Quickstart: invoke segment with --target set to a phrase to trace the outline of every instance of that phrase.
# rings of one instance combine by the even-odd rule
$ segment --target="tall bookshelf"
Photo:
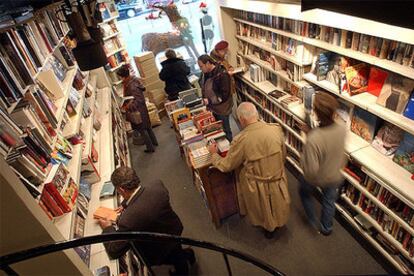
[[[237,102],[249,101],[255,104],[262,119],[266,121],[279,123],[285,132],[287,153],[287,161],[303,175],[299,160],[302,148],[306,140],[306,134],[300,130],[306,119],[306,110],[303,103],[292,105],[277,99],[272,92],[292,94],[301,98],[306,87],[312,86],[317,90],[328,92],[348,105],[362,109],[377,117],[398,127],[406,133],[414,134],[414,120],[386,108],[376,103],[377,97],[367,92],[353,96],[342,93],[338,86],[326,80],[319,81],[315,73],[311,69],[315,56],[321,50],[332,52],[380,68],[408,79],[414,79],[414,68],[409,66],[406,61],[400,63],[357,51],[324,41],[303,32],[307,23],[334,28],[342,31],[355,32],[378,38],[396,41],[414,47],[414,30],[407,29],[322,10],[314,10],[302,13],[299,5],[242,0],[237,2],[224,0],[219,0],[222,33],[230,45],[230,63],[240,66],[260,68],[261,77],[253,80],[249,72],[236,76]],[[393,265],[402,273],[412,273],[414,267],[413,248],[414,224],[412,220],[413,216],[414,200],[412,174],[385,155],[376,150],[370,143],[351,131],[349,124],[346,140],[345,153],[349,160],[349,164],[342,172],[346,181],[340,193],[340,199],[336,205],[337,209],[349,223]],[[292,70],[278,68],[268,58],[263,58],[254,52],[264,53],[264,55],[291,65]],[[279,48],[276,41],[291,41],[297,46],[295,54],[289,53],[286,47]],[[292,24],[292,29],[278,28],[270,16]]]
[[[117,207],[119,200],[116,196],[100,200],[99,195],[103,184],[108,181],[113,170],[121,165],[131,165],[126,133],[118,103],[118,98],[104,68],[100,68],[86,72],[80,71],[71,52],[72,44],[67,36],[69,29],[68,25],[59,19],[64,18],[59,5],[54,4],[35,12],[33,17],[19,24],[0,30],[0,37],[2,41],[0,48],[0,68],[1,86],[0,117],[1,135],[0,139],[1,217],[1,237],[0,254],[2,255],[48,243],[52,243],[82,236],[101,234],[101,229],[93,218],[93,214],[97,207],[104,206],[113,208]],[[43,274],[60,275],[64,270],[66,274],[80,275],[91,275],[98,268],[109,264],[112,275],[117,275],[120,271],[119,261],[110,259],[101,245],[95,244],[88,248],[71,249],[45,256],[32,261],[16,264],[13,268],[20,274]],[[58,189],[59,196],[52,198],[53,203],[46,203],[45,196],[51,189],[47,182]],[[85,195],[80,182],[87,182],[90,189],[90,200],[81,200]],[[64,172],[68,172],[61,187],[57,184],[56,177]],[[57,198],[62,198],[67,204],[59,203]],[[26,233],[30,228],[30,236]]]
[[[113,1],[106,2],[100,3],[100,10],[102,17],[102,21],[99,25],[102,33],[104,48],[106,52],[108,60],[108,63],[106,67],[109,78],[115,90],[121,88],[122,81],[116,74],[116,70],[117,70],[124,65],[130,63],[130,59],[126,50],[125,44],[122,38],[122,35],[118,27],[117,20],[119,13],[115,4]]]

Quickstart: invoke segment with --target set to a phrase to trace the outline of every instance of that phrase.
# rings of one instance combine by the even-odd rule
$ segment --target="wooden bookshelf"
[[[103,37],[104,42],[105,41],[115,37],[119,35],[120,33],[121,32],[116,32],[112,34],[105,37]]]
[[[316,75],[310,73],[304,74],[304,79],[316,85],[357,106],[372,113],[377,116],[389,122],[414,135],[414,121],[404,116],[377,104],[376,103],[377,97],[367,92],[353,96],[349,96],[348,94],[343,94],[339,93],[339,88],[330,82],[325,80],[321,81],[317,81]]]
[[[287,37],[291,38],[309,45],[313,46],[333,52],[337,53],[341,55],[345,56],[368,63],[399,74],[409,78],[414,79],[414,69],[407,66],[402,65],[395,62],[384,59],[379,58],[368,54],[334,45],[330,43],[317,39],[306,37],[301,36],[296,34],[262,25],[244,20],[236,18],[234,18],[234,21],[249,25],[255,27],[278,34]]]
[[[219,0],[221,23],[227,27],[223,29],[224,37],[230,44],[230,52],[238,53],[230,56],[230,61],[236,63],[236,55],[240,56],[245,60],[253,63],[281,79],[300,88],[306,85],[303,81],[295,82],[290,80],[284,72],[273,70],[270,64],[253,55],[244,55],[237,49],[238,41],[242,41],[260,48],[274,55],[301,66],[308,65],[292,60],[292,56],[281,54],[272,49],[272,44],[255,38],[237,35],[238,24],[244,24],[296,40],[299,43],[333,52],[345,56],[379,67],[414,80],[414,68],[357,51],[345,48],[320,40],[299,35],[295,33],[273,28],[243,19],[237,18],[240,10],[247,12],[264,13],[274,16],[317,24],[402,42],[414,45],[414,30],[406,29],[345,15],[323,11],[308,11],[303,14],[300,10],[300,5],[275,3],[260,1],[241,0],[236,3],[226,0]],[[363,172],[409,207],[414,210],[414,191],[410,173],[393,161],[392,157],[386,156],[375,149],[366,141],[351,131],[348,123],[345,145],[345,152],[349,159],[361,164]],[[377,104],[377,97],[369,93],[363,93],[352,97],[346,94],[340,94],[338,86],[325,80],[319,82],[315,74],[305,73],[302,79],[327,91],[346,102],[363,109],[413,135],[414,135],[414,121]],[[241,81],[252,88],[263,96],[253,95],[238,91],[244,98],[254,103],[266,118],[279,123],[289,133],[294,131],[279,118],[266,109],[269,103],[263,104],[256,101],[256,97],[269,100],[283,112],[302,122],[305,120],[305,112],[303,104],[292,107],[285,107],[267,95],[266,88],[269,84],[255,83],[246,74],[237,76]],[[337,204],[337,209],[350,224],[402,273],[407,273],[396,257],[365,231],[343,207]],[[397,222],[405,230],[414,238],[414,228],[348,175],[344,175],[348,182],[364,194],[377,206]],[[343,195],[344,199],[344,206],[348,205],[357,213],[361,214],[373,223],[376,230],[394,245],[410,262],[414,263],[408,252],[397,239],[383,230],[381,225]],[[286,143],[291,155],[287,157],[287,161],[302,174],[299,162],[294,160],[299,153],[293,145]],[[319,13],[327,16],[310,16]],[[299,141],[306,142],[305,138]]]
[[[236,35],[236,38],[243,41],[248,43],[249,44],[256,46],[265,50],[271,53],[295,64],[299,66],[302,66],[311,65],[311,62],[304,62],[300,60],[293,56],[283,52],[284,51],[277,51],[273,49],[269,43],[265,43],[257,40],[242,36]]]
[[[65,126],[65,127],[62,134],[65,138],[69,138],[79,133],[80,128],[81,124],[81,119],[83,116],[82,112],[85,99],[85,93],[89,79],[89,72],[87,72],[87,74],[85,78],[87,81],[84,86],[84,87],[80,92],[79,90],[80,98],[79,102],[76,108],[76,115],[73,116]]]

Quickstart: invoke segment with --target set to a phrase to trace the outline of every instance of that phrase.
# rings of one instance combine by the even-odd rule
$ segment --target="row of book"
[[[410,257],[414,257],[414,247],[413,236],[407,231],[395,220],[367,197],[357,189],[351,184],[347,183],[343,189],[346,196],[352,203],[363,211],[375,220],[385,233],[389,234],[397,241],[402,245],[402,248],[408,252]]]
[[[398,216],[405,221],[412,227],[414,227],[414,209],[413,209],[392,193],[385,187],[377,182],[372,178],[365,174],[359,164],[350,161],[344,169],[345,172],[353,178],[364,187],[369,193],[373,195],[381,202],[390,210],[391,210]]]
[[[297,40],[268,31],[261,28],[251,26],[247,24],[237,23],[236,27],[237,34],[241,36],[247,37],[254,40],[259,42],[277,51],[280,51],[284,53],[297,59],[298,61],[307,63],[312,60],[313,55],[315,47],[305,44]]]
[[[317,81],[326,80],[336,85],[340,94],[348,94],[351,96],[366,92],[378,97],[376,103],[398,113],[403,114],[406,118],[414,119],[414,107],[412,102],[414,87],[414,81],[396,74],[392,73],[364,63],[359,63],[356,61],[330,52],[322,51],[316,58],[312,67],[311,72],[317,76]]]
[[[23,96],[27,87],[35,83],[34,77],[42,71],[52,69],[50,70],[59,71],[63,68],[52,60],[48,60],[50,56],[61,41],[69,29],[67,24],[58,20],[58,15],[63,12],[57,9],[42,12],[35,18],[27,23],[12,28],[0,34],[0,71],[1,103],[7,107],[14,103]],[[59,47],[59,54],[64,58],[70,59],[68,51],[63,47]],[[65,75],[60,74],[56,74],[60,78]],[[44,67],[47,62],[49,64],[45,69]]]
[[[125,123],[120,110],[117,103],[116,99],[112,96],[112,124],[113,140],[114,146],[115,166],[116,168],[120,166],[128,166],[128,147],[127,143],[128,139],[126,129]]]
[[[391,60],[397,63],[405,66],[414,67],[414,45],[382,38],[336,28],[280,17],[243,11],[239,11],[239,17],[246,20],[302,36],[321,40],[334,45],[358,51],[383,59]]]

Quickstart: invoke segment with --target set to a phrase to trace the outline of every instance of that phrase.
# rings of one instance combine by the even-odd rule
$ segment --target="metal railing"
[[[142,232],[118,232],[116,233],[109,233],[64,241],[40,246],[6,255],[0,257],[0,270],[2,270],[9,275],[19,275],[10,266],[16,263],[20,262],[48,254],[85,245],[107,242],[118,241],[129,241],[131,248],[143,264],[148,267],[150,275],[155,275],[150,266],[146,264],[144,259],[135,247],[133,242],[137,241],[146,242],[177,242],[181,244],[202,248],[222,253],[227,269],[228,275],[232,275],[232,271],[228,256],[229,255],[249,263],[272,275],[284,275],[282,272],[270,265],[248,254],[209,242],[165,234]]]

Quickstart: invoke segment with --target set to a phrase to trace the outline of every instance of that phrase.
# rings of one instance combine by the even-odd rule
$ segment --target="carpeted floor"
[[[386,272],[381,266],[339,223],[335,222],[334,231],[331,236],[327,237],[317,234],[306,222],[297,191],[297,179],[288,171],[290,195],[292,199],[290,219],[286,227],[282,228],[272,240],[266,239],[260,230],[250,225],[247,220],[235,215],[225,220],[220,228],[216,229],[210,219],[209,214],[200,195],[192,184],[191,173],[184,161],[180,156],[174,133],[165,117],[162,125],[154,129],[159,142],[159,146],[154,154],[144,153],[145,146],[137,146],[130,144],[133,165],[143,182],[158,178],[164,182],[169,191],[172,205],[184,224],[183,236],[212,242],[242,251],[269,263],[288,275],[304,275],[385,274]],[[205,275],[226,275],[225,263],[221,254],[207,251],[202,249],[195,249],[197,258],[197,266],[192,269],[194,274]],[[249,264],[230,258],[234,275],[268,275]]]

